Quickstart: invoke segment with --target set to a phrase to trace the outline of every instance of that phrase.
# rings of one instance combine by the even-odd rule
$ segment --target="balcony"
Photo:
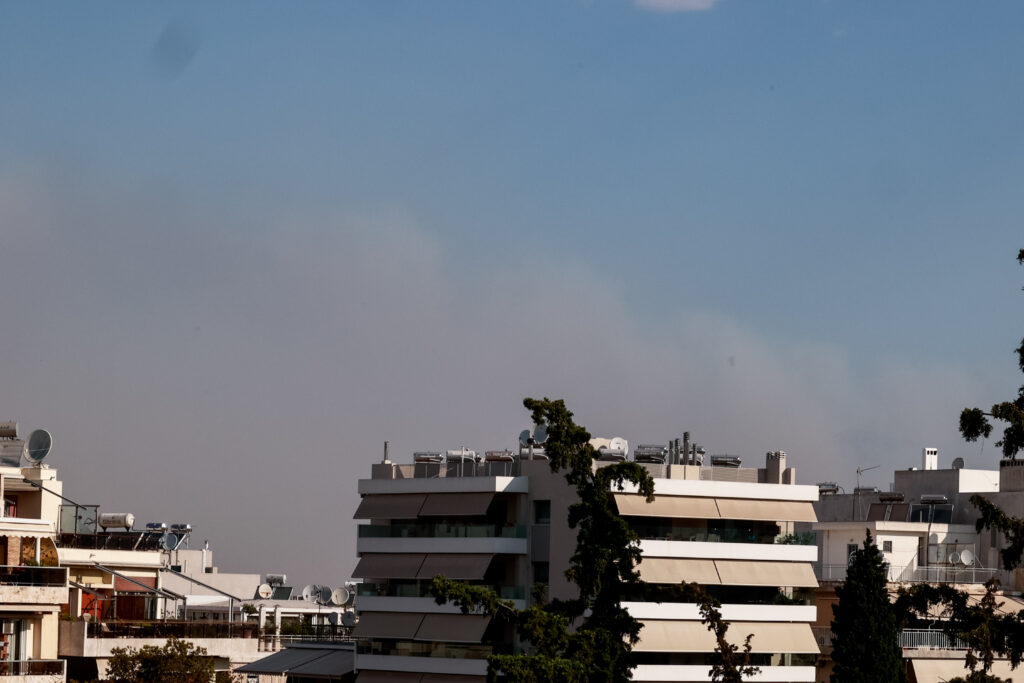
[[[523,554],[527,552],[526,525],[464,524],[437,523],[399,523],[384,525],[358,525],[357,552],[362,553],[467,553]]]
[[[65,660],[15,660],[0,662],[0,680],[4,683],[63,683],[65,679]]]
[[[957,584],[982,584],[997,574],[999,570],[994,568],[968,567],[945,565],[915,566],[916,565],[898,566],[887,565],[887,580],[891,582]],[[819,581],[845,581],[847,565],[814,563],[815,574]]]
[[[901,649],[952,650],[967,650],[967,643],[961,639],[953,638],[941,631],[926,629],[903,629],[899,635],[899,644]],[[831,649],[833,645],[833,634],[831,629],[814,627],[812,631],[818,643],[822,650]]]
[[[357,583],[357,597],[391,597],[414,598],[433,598],[430,592],[431,580],[420,581],[377,583]],[[472,585],[492,590],[503,600],[526,600],[526,589],[522,586],[503,586],[479,584]]]
[[[170,637],[187,638],[196,645],[206,648],[211,656],[222,657],[234,661],[254,661],[261,650],[258,625],[253,622],[159,621],[60,621],[59,626],[59,657],[110,658],[113,649],[127,647],[141,647],[146,645],[163,646]]]
[[[361,525],[357,526],[359,538],[521,538],[526,539],[526,525],[464,524],[438,523],[397,523],[384,525]]]
[[[42,604],[47,605],[58,605],[68,602],[68,569],[63,567],[7,566],[0,566],[0,603],[22,605]]]

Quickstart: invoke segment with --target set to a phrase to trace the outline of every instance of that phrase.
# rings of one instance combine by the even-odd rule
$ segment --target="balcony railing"
[[[88,636],[94,638],[166,638],[170,637],[183,638],[255,638],[259,633],[258,624],[251,622],[232,622],[220,621],[216,622],[198,621],[120,621],[88,621]]]
[[[953,638],[941,631],[929,630],[916,630],[909,629],[901,631],[899,638],[901,649],[935,649],[958,650],[967,650],[967,643],[961,639]]]
[[[967,643],[961,639],[953,638],[941,631],[920,629],[904,629],[899,634],[899,645],[901,649],[933,649],[956,650],[967,650]],[[833,632],[828,628],[812,627],[812,631],[818,644],[823,649],[833,647]]]
[[[16,566],[2,565],[0,569],[0,585],[10,585],[52,587],[64,587],[68,585],[68,570],[64,567]]]
[[[0,677],[27,676],[65,676],[65,660],[8,660],[0,662]]]
[[[515,538],[526,539],[526,525],[464,524],[432,523],[398,523],[383,525],[357,525],[358,537],[363,538]]]
[[[896,566],[888,565],[887,570],[887,580],[891,582],[923,583],[974,584],[982,584],[997,573],[997,569],[992,568],[945,566],[941,565],[923,566]],[[814,563],[815,576],[821,581],[845,581],[847,564],[826,564]]]

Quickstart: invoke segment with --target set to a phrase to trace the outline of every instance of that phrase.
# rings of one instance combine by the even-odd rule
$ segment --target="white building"
[[[521,607],[526,606],[532,584],[547,583],[551,598],[575,598],[575,587],[562,575],[575,548],[575,533],[568,528],[567,513],[573,494],[560,474],[552,474],[547,462],[501,452],[480,463],[458,455],[453,462],[383,463],[373,465],[371,478],[358,482],[362,500],[355,516],[370,523],[360,525],[357,549],[361,558],[352,576],[364,579],[355,602],[360,614],[356,663],[360,683],[383,681],[484,681],[488,654],[518,648],[510,628],[478,615],[463,615],[452,605],[437,605],[427,592],[431,578],[438,574],[492,587]],[[656,500],[650,504],[631,491],[614,494],[620,512],[640,535],[643,560],[638,569],[648,586],[625,607],[642,622],[635,681],[707,681],[714,638],[700,620],[695,604],[656,601],[657,585],[696,580],[723,603],[722,615],[733,624],[729,634],[739,643],[750,633],[760,681],[813,681],[818,648],[812,634],[815,545],[791,543],[796,522],[813,522],[817,487],[795,485],[783,453],[772,453],[764,469],[647,463],[655,481]]]

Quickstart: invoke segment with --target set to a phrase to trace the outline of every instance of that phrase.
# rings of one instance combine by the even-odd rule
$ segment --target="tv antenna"
[[[857,482],[856,486],[858,490],[860,487],[860,476],[865,472],[880,468],[880,465],[876,465],[869,467],[860,467],[856,468]]]

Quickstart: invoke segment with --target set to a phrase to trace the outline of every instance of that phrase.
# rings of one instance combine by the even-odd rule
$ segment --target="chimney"
[[[938,470],[938,453],[937,448],[924,447],[922,451],[922,470]]]

